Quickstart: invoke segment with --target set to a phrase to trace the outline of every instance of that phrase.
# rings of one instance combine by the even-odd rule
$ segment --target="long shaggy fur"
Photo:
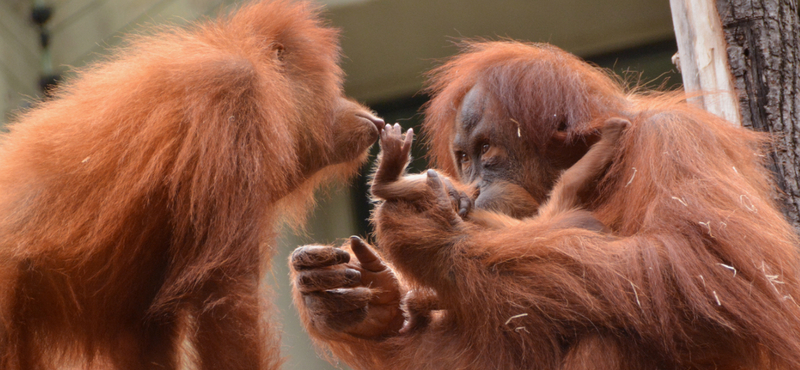
[[[0,154],[0,369],[48,369],[71,363],[115,365],[119,369],[176,368],[181,338],[187,336],[197,353],[198,367],[210,369],[275,369],[280,365],[277,331],[271,327],[262,278],[272,254],[273,225],[283,211],[306,206],[312,196],[313,186],[327,178],[343,178],[353,174],[366,155],[365,150],[377,137],[377,128],[353,114],[368,111],[342,98],[342,71],[339,66],[338,31],[323,24],[314,5],[283,0],[250,4],[227,16],[183,29],[170,27],[149,35],[132,37],[126,46],[107,59],[82,70],[50,99],[19,117],[2,140]]]
[[[452,147],[458,111],[465,94],[477,83],[502,102],[509,120],[496,123],[516,133],[534,152],[545,153],[548,140],[559,128],[567,130],[569,140],[581,140],[596,131],[607,118],[622,117],[633,123],[624,135],[612,166],[596,186],[587,208],[612,231],[612,235],[579,229],[555,229],[550,220],[533,218],[499,229],[451,221],[419,204],[384,203],[375,215],[378,244],[411,287],[435,291],[443,308],[429,325],[379,341],[340,337],[323,341],[334,354],[358,369],[643,369],[800,369],[800,262],[797,237],[776,206],[770,176],[763,165],[766,136],[739,128],[688,104],[675,93],[629,93],[607,74],[550,45],[509,42],[468,43],[463,53],[432,72],[430,92],[435,96],[426,111],[425,126],[435,164],[452,178],[457,176]]]

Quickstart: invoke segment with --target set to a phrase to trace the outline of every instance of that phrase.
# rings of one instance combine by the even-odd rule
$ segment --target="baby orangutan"
[[[409,162],[410,147],[413,140],[413,129],[409,129],[404,138],[401,137],[399,124],[387,125],[381,135],[381,153],[378,167],[371,185],[371,192],[374,197],[386,201],[401,201],[416,203],[427,199],[439,202],[445,202],[444,195],[448,195],[451,205],[441,204],[454,207],[462,219],[487,227],[498,226],[509,226],[520,222],[503,212],[503,205],[517,200],[530,203],[537,207],[536,201],[526,193],[517,190],[493,191],[497,198],[501,196],[505,199],[492,198],[485,200],[482,207],[473,210],[473,199],[477,198],[478,187],[455,183],[445,176],[441,176],[432,170],[428,170],[426,175],[421,174],[402,176]],[[538,218],[557,219],[561,227],[579,227],[599,231],[606,229],[590,213],[580,209],[580,195],[606,169],[612,158],[618,141],[622,133],[631,123],[621,118],[610,118],[604,124],[601,139],[577,162],[561,175],[548,200],[538,211]],[[498,184],[493,187],[508,186],[503,184]],[[440,188],[444,185],[446,194]]]
[[[390,266],[360,238],[354,236],[340,249],[321,246],[302,246],[292,254],[291,263],[294,285],[295,302],[308,331],[315,337],[325,338],[336,356],[349,357],[335,350],[341,345],[396,335],[407,335],[431,322],[433,310],[447,310],[447,305],[440,303],[436,296],[439,286],[422,281],[413,271],[397,278]],[[464,221],[465,227],[500,228],[518,224],[520,220],[490,209],[474,208],[475,188],[450,179],[430,169],[426,174],[403,175],[409,162],[409,154],[414,134],[412,128],[403,136],[399,125],[387,125],[380,135],[381,154],[371,189],[372,195],[383,201],[382,205],[396,203],[422,210],[437,207],[453,209],[456,219],[442,221],[453,223]],[[537,219],[548,220],[551,229],[580,228],[596,231],[606,231],[605,227],[588,212],[579,208],[581,204],[579,194],[603,173],[614,156],[616,146],[623,132],[630,124],[626,119],[612,118],[605,121],[601,137],[580,160],[562,174],[552,191],[549,199],[539,210]],[[427,269],[441,269],[400,250],[385,251],[388,262],[411,264],[419,267],[421,274]],[[484,204],[503,204],[500,199]],[[355,255],[356,260],[351,261],[349,252]],[[436,203],[423,205],[426,201]]]

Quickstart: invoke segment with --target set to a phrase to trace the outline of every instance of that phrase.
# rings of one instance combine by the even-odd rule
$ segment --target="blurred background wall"
[[[423,84],[424,73],[458,50],[454,43],[463,38],[512,39],[552,43],[619,74],[634,84],[671,87],[681,81],[670,60],[676,51],[668,0],[317,0],[327,6],[326,18],[343,31],[344,68],[347,74],[346,90],[348,94],[369,105],[389,122],[398,122],[406,128],[418,125],[421,119],[418,109],[428,98],[418,92]],[[200,17],[213,17],[236,6],[234,0],[0,0],[0,126],[13,120],[14,114],[34,104],[41,97],[40,79],[55,76],[69,78],[71,71],[107,53],[119,44],[121,35],[136,32],[151,25],[165,23],[184,24]],[[284,369],[331,369],[330,365],[319,359],[299,324],[289,298],[290,289],[286,264],[288,254],[296,246],[309,243],[337,243],[352,234],[366,235],[370,230],[366,220],[370,209],[363,175],[350,185],[324,189],[306,232],[299,236],[287,229],[280,240],[280,251],[268,280],[279,296],[276,302],[284,328],[284,353],[289,357]],[[48,36],[47,49],[41,47],[41,30],[30,18],[34,3],[51,7],[52,14],[42,27]],[[425,169],[422,146],[416,145],[414,168]],[[368,172],[372,164],[366,164],[363,173]]]

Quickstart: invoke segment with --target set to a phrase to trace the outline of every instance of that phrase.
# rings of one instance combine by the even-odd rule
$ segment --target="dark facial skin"
[[[457,131],[453,144],[453,151],[459,176],[464,183],[470,184],[477,189],[475,203],[475,207],[495,211],[519,218],[535,215],[539,206],[547,197],[548,193],[559,173],[559,169],[549,164],[536,148],[532,148],[520,137],[519,126],[513,118],[508,117],[496,98],[485,92],[481,85],[476,85],[464,97],[459,114],[456,119]]]

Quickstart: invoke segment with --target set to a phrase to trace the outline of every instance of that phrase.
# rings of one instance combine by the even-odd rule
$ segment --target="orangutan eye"
[[[459,164],[463,164],[469,162],[469,158],[466,152],[457,151],[455,154],[457,160]]]
[[[481,153],[482,155],[488,152],[490,145],[487,143],[486,143],[482,145],[481,149]]]

